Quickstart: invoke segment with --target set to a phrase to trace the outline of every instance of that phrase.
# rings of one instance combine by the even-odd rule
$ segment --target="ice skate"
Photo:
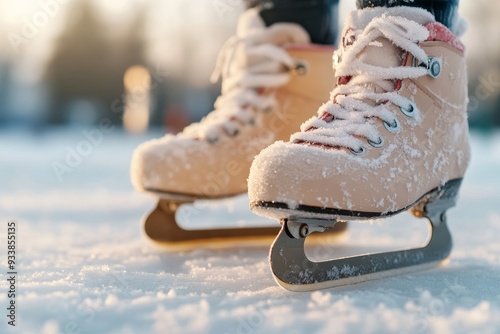
[[[221,240],[241,243],[243,239],[268,238],[268,245],[279,230],[275,227],[263,228],[243,228],[208,230],[188,230],[181,228],[176,220],[176,213],[181,205],[189,204],[200,199],[223,199],[247,192],[247,179],[251,163],[255,155],[277,140],[288,140],[293,132],[312,115],[328,96],[334,81],[334,75],[327,70],[331,68],[333,47],[311,44],[307,33],[301,26],[290,23],[277,23],[266,28],[256,9],[249,9],[240,18],[237,35],[226,43],[219,56],[214,77],[222,76],[222,94],[215,103],[215,110],[200,122],[188,126],[180,135],[170,135],[145,143],[136,150],[132,162],[132,181],[136,188],[159,197],[158,207],[145,219],[145,231],[150,238],[167,246],[176,247],[194,243],[216,243],[219,247]],[[343,230],[346,226],[339,226],[338,231]]]
[[[359,10],[349,16],[343,33],[341,49],[336,54],[337,64],[335,68],[337,85],[332,92],[330,101],[319,108],[318,115],[305,122],[289,142],[277,142],[261,152],[252,163],[249,179],[249,194],[252,210],[263,216],[281,219],[282,228],[271,249],[270,260],[273,273],[278,283],[288,289],[296,291],[311,290],[355,283],[436,265],[448,257],[452,244],[446,224],[446,211],[455,205],[459,187],[469,162],[469,153],[467,114],[467,80],[463,45],[451,31],[435,21],[432,15],[421,9],[396,7]],[[343,258],[322,262],[309,261],[304,252],[304,240],[310,233],[327,231],[340,221],[367,220],[395,215],[409,209],[415,216],[427,218],[431,227],[431,238],[427,245],[421,248]]]

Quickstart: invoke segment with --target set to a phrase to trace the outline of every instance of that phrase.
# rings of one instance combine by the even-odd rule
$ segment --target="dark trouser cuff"
[[[356,0],[357,9],[361,9],[369,7],[391,7],[402,6],[417,7],[425,9],[432,13],[435,17],[437,21],[445,25],[449,28],[451,28],[455,20],[457,13],[459,0],[415,0],[411,2],[403,0]]]
[[[337,36],[338,22],[338,0],[245,0],[247,8],[260,7],[260,14],[267,26],[280,22],[289,22],[301,25],[309,34],[313,43],[330,45],[334,44]]]

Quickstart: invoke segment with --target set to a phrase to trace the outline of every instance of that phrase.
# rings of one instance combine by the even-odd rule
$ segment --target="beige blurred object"
[[[187,127],[179,134],[168,136],[142,144],[134,153],[131,169],[132,182],[138,190],[154,194],[160,198],[158,205],[146,218],[144,226],[146,234],[153,240],[169,248],[205,246],[227,244],[242,244],[245,240],[253,246],[263,241],[269,244],[278,231],[277,227],[248,227],[236,226],[224,229],[186,230],[180,226],[176,215],[181,204],[188,208],[184,212],[195,212],[197,216],[203,216],[198,205],[188,205],[199,199],[219,199],[246,193],[249,169],[254,156],[263,149],[277,140],[288,140],[290,136],[321,104],[328,96],[334,77],[331,73],[333,47],[311,45],[306,31],[298,25],[289,23],[279,23],[266,27],[256,9],[249,9],[240,17],[237,35],[227,41],[220,52],[213,78],[222,77],[222,93],[215,103],[215,109],[202,120]],[[345,230],[345,225],[339,225],[335,233]]]
[[[249,123],[240,127],[237,134],[231,135],[224,133],[219,135],[216,141],[193,138],[174,139],[167,141],[158,141],[144,149],[139,148],[135,153],[133,171],[134,184],[141,190],[158,193],[162,198],[185,196],[206,198],[215,197],[225,197],[247,192],[247,179],[251,162],[256,154],[277,140],[288,140],[291,134],[306,120],[311,116],[311,111],[317,109],[328,96],[333,83],[333,75],[325,75],[324,69],[330,69],[333,49],[316,49],[304,47],[300,49],[288,50],[289,54],[300,62],[305,64],[304,73],[294,75],[288,84],[269,93],[276,101],[276,107],[272,110],[254,110],[255,119]]]
[[[163,138],[145,143],[135,151],[132,163],[132,181],[138,190],[155,193],[165,199],[216,198],[231,196],[246,192],[248,172],[254,156],[276,140],[288,140],[290,136],[321,104],[327,98],[333,83],[333,76],[330,71],[333,47],[307,45],[307,33],[299,26],[290,24],[264,28],[260,18],[254,16],[241,18],[247,26],[248,34],[253,38],[255,49],[250,49],[243,36],[244,47],[235,51],[253,53],[249,56],[244,55],[242,61],[233,61],[229,65],[235,74],[223,76],[223,93],[220,99],[239,93],[238,86],[253,85],[254,77],[258,77],[265,85],[247,88],[241,100],[230,102],[229,108],[242,108],[243,119],[235,119],[240,114],[231,114],[231,109],[221,116],[219,110],[214,111],[198,124],[192,125],[176,136],[169,135]],[[279,48],[275,53],[285,53],[294,63],[289,67],[278,63],[259,52],[270,47],[270,43]],[[251,65],[254,72],[252,77],[245,77],[245,67]],[[275,83],[273,87],[266,87],[266,82],[274,80],[277,75],[282,83]],[[255,102],[259,98],[264,101]]]
[[[151,76],[147,68],[138,64],[127,69],[124,75],[124,79],[125,95],[124,99],[125,105],[123,120],[124,127],[127,132],[136,134],[145,132],[149,124],[150,112],[150,100]]]

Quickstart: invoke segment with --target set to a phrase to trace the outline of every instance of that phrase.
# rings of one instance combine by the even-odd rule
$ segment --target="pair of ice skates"
[[[200,122],[189,126],[180,135],[170,135],[144,144],[135,151],[132,166],[133,183],[138,189],[159,195],[159,205],[146,220],[146,233],[154,240],[170,244],[200,240],[278,235],[271,249],[270,260],[273,273],[279,284],[290,290],[299,291],[330,287],[363,281],[435,264],[447,258],[451,249],[451,238],[446,225],[446,211],[455,205],[459,187],[469,161],[468,131],[466,110],[467,98],[467,81],[463,45],[451,31],[435,21],[432,15],[421,9],[398,7],[355,11],[348,17],[339,48],[334,54],[334,74],[330,72],[332,52],[328,47],[311,45],[307,34],[299,25],[283,23],[265,27],[256,10],[247,10],[240,19],[237,36],[225,45],[219,57],[216,74],[223,76],[222,93],[215,105],[215,110]],[[388,217],[406,210],[429,220],[432,232],[430,242],[423,248],[345,258],[322,262],[311,262],[304,253],[304,241],[311,233],[345,229],[345,221]],[[224,198],[248,192],[252,211],[260,215],[280,219],[281,231],[274,228],[190,231],[182,230],[174,220],[178,205],[201,199]],[[333,86],[329,101],[323,104]],[[310,117],[319,108],[317,115]]]

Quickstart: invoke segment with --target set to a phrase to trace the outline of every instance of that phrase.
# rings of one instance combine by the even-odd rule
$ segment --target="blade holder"
[[[286,225],[288,232],[293,238],[298,239],[302,239],[308,237],[311,233],[318,232],[323,232],[329,228],[333,228],[337,222],[336,220],[329,221],[325,220],[294,219],[292,220],[285,220],[281,223],[286,223]]]

